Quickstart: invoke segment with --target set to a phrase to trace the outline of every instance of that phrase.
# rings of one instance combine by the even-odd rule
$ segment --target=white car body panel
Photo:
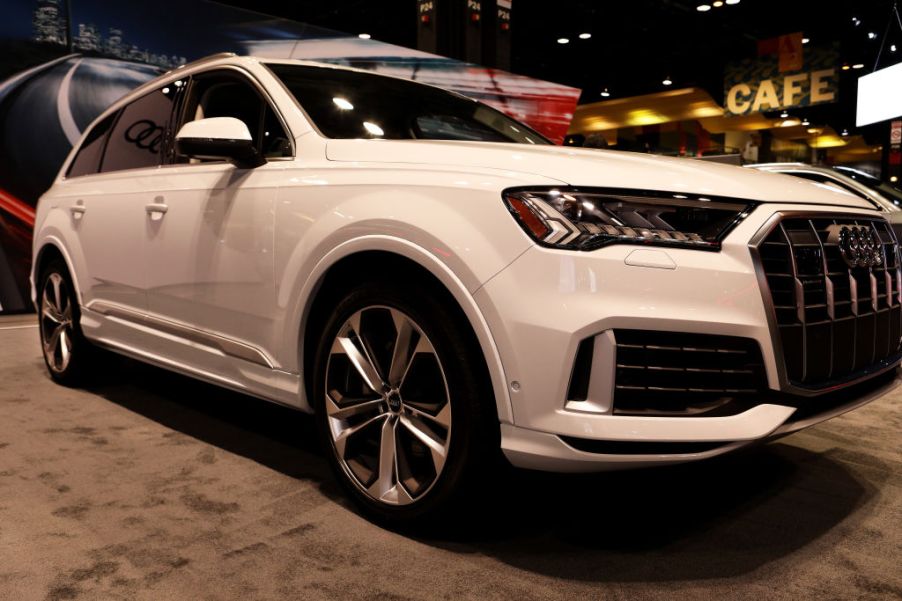
[[[580,410],[564,403],[571,370],[579,341],[615,328],[653,329],[747,337],[759,342],[770,389],[780,388],[774,344],[749,241],[777,211],[817,211],[854,215],[878,215],[866,200],[807,181],[723,165],[629,153],[496,143],[326,139],[315,129],[295,100],[264,66],[252,58],[226,57],[178,70],[142,87],[109,110],[116,110],[145,91],[199,71],[227,67],[252,78],[278,110],[293,140],[294,158],[275,159],[252,171],[223,163],[186,164],[65,178],[71,156],[38,206],[34,242],[36,267],[47,246],[58,248],[68,264],[83,307],[82,327],[87,338],[140,359],[273,401],[310,411],[304,384],[303,337],[309,310],[324,275],[341,260],[368,251],[389,252],[413,261],[436,277],[460,305],[478,339],[491,377],[505,454],[518,466],[581,471],[698,459],[789,431],[793,407],[765,402],[737,415],[714,417],[648,417],[612,415],[610,391]],[[523,186],[560,186],[569,184],[741,198],[762,203],[724,239],[720,252],[615,244],[589,253],[540,248],[518,225],[501,199],[504,189]],[[723,442],[722,447],[699,452],[607,455],[582,452],[566,444],[559,436],[626,442]],[[805,419],[805,426],[838,414],[836,410]],[[850,403],[848,409],[880,395]]]

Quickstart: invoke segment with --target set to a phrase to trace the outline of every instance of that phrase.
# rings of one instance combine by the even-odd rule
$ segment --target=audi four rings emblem
[[[843,225],[839,231],[838,242],[841,255],[849,267],[873,267],[880,266],[883,262],[881,243],[871,226],[861,226]]]

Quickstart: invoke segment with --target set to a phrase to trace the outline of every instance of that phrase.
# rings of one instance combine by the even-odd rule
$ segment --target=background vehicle
[[[702,459],[795,431],[872,401],[894,386],[902,335],[902,277],[898,245],[881,212],[870,201],[811,182],[727,166],[627,153],[561,148],[492,108],[436,88],[344,68],[226,55],[176,69],[122,99],[92,125],[37,208],[34,254],[34,298],[40,312],[45,359],[53,379],[70,384],[89,366],[94,345],[315,414],[335,472],[352,497],[377,518],[409,522],[453,508],[462,494],[478,499],[482,474],[500,449],[513,465],[547,470],[588,471]]]
[[[886,218],[892,224],[898,238],[902,233],[902,192],[890,185],[859,170],[841,166],[833,167],[815,166],[802,163],[763,163],[747,166],[751,168],[790,175],[833,186],[869,200],[887,213]]]

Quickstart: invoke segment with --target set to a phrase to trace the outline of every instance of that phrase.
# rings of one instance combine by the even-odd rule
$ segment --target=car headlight
[[[667,246],[712,250],[720,250],[721,241],[731,229],[749,214],[756,203],[709,197],[632,190],[618,191],[598,191],[562,188],[514,189],[505,191],[504,200],[512,214],[528,235],[541,245],[561,249],[589,251],[614,243]]]

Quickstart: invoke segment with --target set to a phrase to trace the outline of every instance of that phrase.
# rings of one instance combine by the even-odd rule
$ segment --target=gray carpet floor
[[[110,358],[110,376],[88,390],[56,387],[45,374],[32,317],[0,319],[0,599],[256,600],[281,599],[401,600],[462,599],[902,599],[902,391],[827,423],[769,445],[721,459],[672,468],[577,477],[518,472],[506,476],[479,515],[445,533],[394,533],[367,522],[344,501],[313,438],[312,421],[308,416],[122,359]]]

